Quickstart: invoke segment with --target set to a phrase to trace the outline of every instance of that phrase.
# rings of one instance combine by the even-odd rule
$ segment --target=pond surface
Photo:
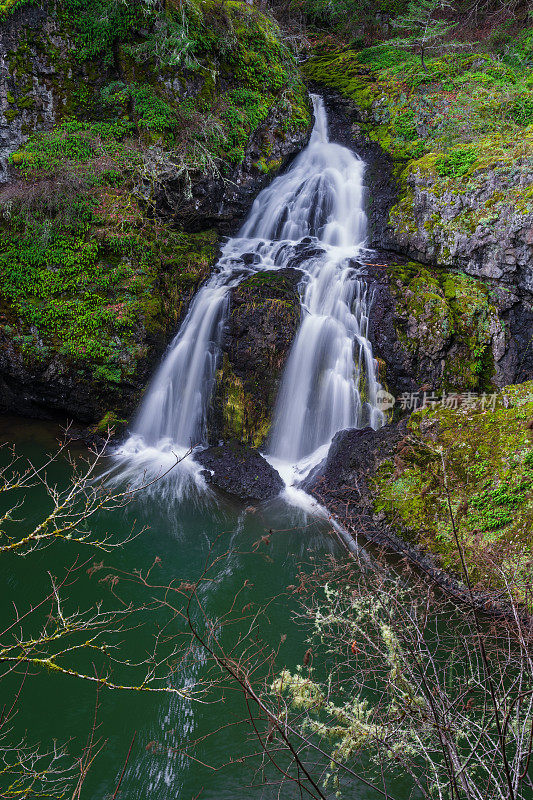
[[[118,539],[146,526],[147,530],[121,549],[105,555],[73,544],[55,545],[24,558],[8,557],[0,561],[1,599],[1,622],[12,623],[14,601],[21,612],[50,592],[49,572],[59,579],[78,557],[84,563],[72,587],[62,590],[72,606],[91,607],[101,599],[109,603],[109,583],[99,581],[106,570],[88,573],[92,564],[102,561],[112,570],[147,570],[158,556],[157,579],[162,584],[197,580],[208,560],[229,550],[213,570],[216,580],[203,586],[202,603],[213,620],[228,610],[238,590],[249,580],[239,599],[239,608],[274,598],[259,633],[272,648],[279,647],[279,665],[292,668],[301,661],[306,648],[302,630],[290,623],[292,601],[287,591],[300,567],[327,552],[344,553],[326,521],[310,517],[280,501],[254,510],[239,508],[212,497],[200,502],[173,502],[168,486],[164,497],[155,490],[126,507],[97,518],[91,528],[98,533],[109,531]],[[235,691],[214,692],[205,704],[170,695],[153,695],[104,689],[99,696],[97,737],[106,742],[86,780],[82,797],[93,800],[113,796],[134,732],[135,740],[118,797],[133,798],[226,798],[230,800],[275,796],[275,790],[252,788],[253,771],[244,764],[221,766],[255,747],[247,725],[228,725],[248,716],[241,696]],[[14,732],[26,735],[29,741],[49,748],[52,741],[69,742],[69,751],[76,756],[84,745],[92,727],[96,695],[95,686],[72,677],[36,670],[24,681]],[[0,441],[16,443],[18,452],[38,464],[55,448],[60,429],[54,425],[4,417],[0,422]],[[16,516],[30,523],[40,519],[47,508],[44,495],[35,489]],[[125,645],[141,659],[151,646],[145,634],[134,629],[124,632]],[[176,674],[176,685],[183,686],[201,679],[204,666],[200,657]],[[194,752],[196,762],[179,750],[189,741],[201,738],[220,727],[221,732],[200,742]],[[61,483],[69,479],[69,465],[59,462],[50,469],[50,477]],[[11,683],[3,681],[4,703],[20,685],[20,675]],[[140,601],[131,585],[123,591],[121,582],[115,588],[117,595]],[[172,633],[179,633],[186,626],[175,619]],[[272,529],[268,543],[257,542]],[[0,451],[5,463],[7,451]]]

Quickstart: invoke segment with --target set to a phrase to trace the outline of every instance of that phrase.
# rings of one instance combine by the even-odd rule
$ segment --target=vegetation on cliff
[[[445,40],[421,68],[419,56],[385,38],[369,47],[349,45],[324,53],[319,46],[305,68],[307,76],[350,97],[358,107],[360,135],[379,144],[392,157],[399,186],[399,200],[390,213],[391,232],[397,243],[442,264],[467,267],[475,272],[476,252],[482,274],[497,278],[518,260],[522,264],[519,248],[528,248],[533,206],[531,167],[533,156],[533,106],[532,101],[533,29],[508,18],[481,42],[473,40],[476,31],[464,32],[461,51],[449,53]],[[503,250],[480,260],[479,250],[496,251],[501,240]]]
[[[205,277],[214,258],[217,236],[209,231],[193,234],[179,230],[188,224],[179,211],[192,203],[195,184],[211,180],[223,187],[243,161],[253,137],[275,108],[275,129],[261,136],[257,145],[259,159],[246,167],[259,176],[281,168],[278,140],[308,128],[310,117],[306,94],[291,52],[285,47],[274,20],[242,2],[165,4],[60,0],[32,25],[33,4],[4,4],[1,14],[14,25],[19,18],[18,43],[7,55],[11,71],[4,114],[7,124],[19,122],[25,142],[10,156],[10,184],[0,193],[1,285],[0,301],[2,346],[18,361],[18,372],[43,370],[53,360],[64,370],[93,386],[98,397],[110,392],[119,411],[125,411],[115,386],[145,380],[147,354],[161,351],[198,283]],[[54,100],[54,112],[48,121],[41,118],[31,76],[37,71]],[[193,230],[209,227],[215,218],[197,218]],[[16,17],[24,9],[30,16]],[[165,205],[172,195],[172,209]]]
[[[487,396],[484,400],[475,396],[435,403],[411,415],[408,421],[406,437],[396,446],[393,458],[382,463],[375,475],[373,492],[375,512],[381,512],[406,537],[437,557],[443,567],[459,575],[461,566],[448,504],[448,495],[472,582],[497,591],[512,584],[518,598],[524,599],[529,588],[533,563],[531,532],[533,525],[533,437],[531,426],[533,415],[533,385],[532,381],[504,388],[502,395]],[[444,489],[443,461],[449,490]]]

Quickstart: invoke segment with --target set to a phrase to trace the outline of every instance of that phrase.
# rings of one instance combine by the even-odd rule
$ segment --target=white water
[[[302,321],[287,364],[277,402],[267,456],[288,484],[297,483],[326,453],[333,435],[341,429],[366,425],[380,426],[384,419],[375,399],[379,386],[367,332],[369,300],[365,283],[357,279],[357,260],[365,246],[367,223],[364,211],[363,162],[348,149],[328,141],[326,113],[321,98],[314,98],[315,126],[309,144],[286,173],[261,192],[238,236],[226,242],[215,273],[198,292],[147,392],[130,436],[119,452],[120,461],[126,459],[132,475],[141,468],[151,474],[170,465],[174,454],[205,443],[208,409],[214,385],[221,338],[231,289],[247,276],[258,271],[284,268],[303,249],[309,255],[297,266],[305,272],[301,287]],[[198,472],[190,458],[186,473],[197,482]]]

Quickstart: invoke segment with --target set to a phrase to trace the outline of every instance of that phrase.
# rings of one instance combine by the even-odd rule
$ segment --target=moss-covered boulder
[[[287,268],[282,270],[260,272],[248,278],[231,292],[230,311],[222,343],[222,360],[217,379],[211,428],[213,440],[234,438],[256,447],[263,445],[269,430],[282,372],[300,321],[300,303],[297,285],[303,275],[298,269]]]
[[[497,298],[486,283],[461,273],[429,268],[425,265],[413,262],[399,263],[391,262],[374,267],[368,264],[365,275],[371,281],[373,298],[369,322],[369,337],[373,345],[374,353],[383,363],[380,376],[392,393],[413,392],[421,389],[441,392],[456,391],[482,391],[506,384],[509,374],[514,375],[516,351],[502,320],[503,313]]]
[[[532,537],[533,523],[533,382],[519,385],[507,386],[498,396],[483,398],[466,396],[448,408],[441,405],[416,412],[408,421],[406,435],[394,450],[393,457],[382,463],[376,473],[373,485],[374,510],[380,512],[406,536],[426,550],[437,556],[441,565],[457,573],[461,570],[448,504],[450,500],[461,544],[466,555],[471,580],[494,588],[503,586],[505,578],[514,573],[513,580],[519,588],[531,580],[533,565]],[[442,457],[448,485],[446,492]]]
[[[445,588],[455,594],[463,592],[460,556],[455,539],[448,501],[472,582],[480,589],[501,590],[509,578],[520,600],[532,579],[533,563],[532,541],[533,517],[533,381],[506,387],[498,394],[465,394],[448,398],[447,402],[433,402],[398,423],[377,430],[343,431],[335,437],[326,464],[310,478],[308,488],[344,524],[354,533],[402,554],[428,572]],[[457,576],[458,582],[449,579],[448,574]]]

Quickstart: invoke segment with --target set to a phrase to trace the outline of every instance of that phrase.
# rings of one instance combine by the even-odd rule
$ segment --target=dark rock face
[[[46,129],[52,127],[56,118],[56,99],[52,90],[52,85],[56,70],[36,48],[31,54],[31,78],[29,95],[18,86],[8,58],[3,58],[0,64],[0,184],[8,180],[8,157],[27,137],[27,130]],[[47,11],[32,4],[22,7],[17,14],[2,20],[0,27],[0,53],[13,54],[22,46],[27,36],[46,36],[56,32]],[[19,106],[21,100],[25,101]]]
[[[343,430],[336,434],[333,440],[326,460],[314,470],[303,484],[303,488],[323,504],[347,526],[356,525],[358,530],[370,533],[379,531],[384,527],[374,522],[372,510],[372,498],[367,482],[382,462],[391,457],[395,447],[405,434],[405,422],[401,421],[398,425],[387,425],[376,431],[371,428]]]
[[[258,193],[270,183],[273,177],[287,167],[292,159],[307,145],[312,127],[312,121],[308,127],[284,131],[283,126],[287,113],[282,104],[275,104],[267,117],[250,138],[243,161],[226,180],[199,175],[192,185],[190,198],[185,200],[182,181],[173,177],[175,169],[169,162],[167,173],[161,176],[161,184],[155,199],[157,214],[192,231],[214,228],[224,235],[232,235],[237,232]],[[258,167],[265,152],[269,152],[269,162],[275,166],[267,173]]]
[[[211,447],[194,456],[195,460],[205,467],[204,475],[210,484],[220,490],[244,502],[257,502],[267,500],[276,496],[283,489],[283,482],[278,474],[256,450],[232,441],[222,446]]]
[[[246,279],[231,291],[229,315],[222,342],[222,354],[214,400],[210,427],[212,440],[235,438],[255,446],[262,445],[267,435],[281,376],[300,320],[300,302],[298,288],[303,273],[293,267],[276,271],[259,272]],[[293,259],[298,263],[298,253]]]
[[[422,388],[435,391],[485,391],[508,384],[516,369],[515,344],[504,321],[504,309],[485,282],[444,270],[434,269],[413,262],[401,263],[383,263],[382,257],[377,257],[382,263],[375,266],[367,265],[364,275],[369,282],[372,302],[369,318],[368,334],[375,356],[383,362],[381,378],[393,394],[418,391]]]

